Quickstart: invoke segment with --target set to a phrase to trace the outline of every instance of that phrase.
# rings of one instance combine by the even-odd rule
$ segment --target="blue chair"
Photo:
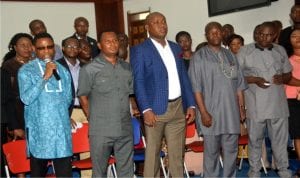
[[[134,150],[134,154],[133,158],[135,162],[138,161],[144,161],[145,159],[145,152],[146,144],[145,137],[144,137],[141,129],[141,125],[139,120],[137,118],[133,117],[132,116],[132,120],[134,140],[134,146],[135,146]],[[165,166],[163,162],[163,158],[165,157],[165,153],[162,151],[161,150],[160,157],[161,167],[163,171],[164,177],[166,178],[168,177],[166,171]]]

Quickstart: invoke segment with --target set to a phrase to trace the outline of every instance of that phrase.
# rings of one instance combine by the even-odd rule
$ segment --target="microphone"
[[[60,80],[61,79],[59,75],[56,70],[57,69],[53,69],[53,74],[56,80]],[[47,64],[48,63],[53,61],[49,58],[45,58],[44,60]]]

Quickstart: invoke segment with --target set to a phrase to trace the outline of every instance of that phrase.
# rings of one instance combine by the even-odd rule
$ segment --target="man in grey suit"
[[[133,93],[133,86],[131,69],[129,64],[123,60],[117,57],[119,45],[116,33],[109,31],[101,34],[98,46],[101,50],[101,54],[92,61],[81,68],[79,76],[78,94],[83,109],[89,119],[89,135],[91,150],[91,157],[93,165],[92,171],[93,177],[107,177],[107,162],[113,150],[117,161],[117,173],[118,177],[133,177],[133,137],[129,103],[129,95]]]
[[[291,177],[291,173],[288,169],[288,156],[287,152],[288,134],[288,119],[289,113],[287,101],[284,88],[284,83],[286,83],[290,80],[292,67],[288,59],[287,53],[282,46],[272,43],[274,38],[274,24],[271,22],[263,22],[258,29],[258,34],[256,42],[247,45],[241,48],[238,54],[239,62],[249,85],[249,87],[245,92],[245,101],[247,109],[247,122],[249,137],[249,160],[250,168],[248,174],[249,177],[260,177],[261,162],[260,164],[262,149],[262,142],[264,138],[266,128],[271,141],[273,154],[278,171],[279,176],[283,178]]]

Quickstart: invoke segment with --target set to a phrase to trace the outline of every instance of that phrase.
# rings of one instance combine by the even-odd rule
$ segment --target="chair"
[[[239,136],[238,145],[241,146],[242,146],[242,154],[240,159],[239,170],[241,170],[244,156],[246,156],[246,145],[248,145],[248,135],[242,135],[244,136]],[[263,159],[261,157],[261,163],[265,174],[266,176],[268,172],[267,171],[266,167],[265,167]]]
[[[73,154],[77,154],[87,152],[91,151],[90,150],[88,134],[89,127],[88,123],[82,123],[82,127],[75,130],[77,131],[72,133],[72,134]],[[72,165],[74,168],[83,169],[91,169],[92,167],[92,162],[90,157],[80,160],[74,160],[72,161]],[[112,174],[115,176],[113,177],[117,177],[117,175],[115,165],[116,161],[114,157],[112,156],[111,155],[108,161],[108,171],[112,169]]]
[[[200,141],[194,141],[191,143],[185,145],[185,151],[188,152],[193,151],[191,152],[199,153],[204,152],[204,144],[202,140],[198,140]],[[186,132],[186,138],[190,138],[194,137],[196,130],[196,125],[194,121],[192,124],[187,125]],[[223,167],[223,163],[221,155],[220,155],[219,159],[221,166],[222,167]],[[203,176],[202,174],[201,176]]]
[[[14,174],[17,174],[30,172],[30,160],[31,159],[27,158],[26,149],[26,141],[24,140],[17,140],[15,141],[14,141],[3,144],[2,149],[3,147],[3,152],[7,163],[6,168],[6,176],[9,178],[10,176],[9,171]],[[9,172],[7,169],[8,166]]]
[[[144,161],[145,159],[145,153],[146,143],[145,138],[141,130],[141,126],[140,122],[137,118],[133,117],[132,117],[131,121],[132,121],[133,128],[134,142],[134,158],[133,156],[134,161]],[[165,178],[169,177],[167,175],[163,161],[163,157],[165,157],[165,154],[162,150],[160,154],[160,159],[161,167],[163,171],[164,176]]]

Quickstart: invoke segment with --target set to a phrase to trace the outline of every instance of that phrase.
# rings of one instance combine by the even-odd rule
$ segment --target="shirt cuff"
[[[188,108],[196,109],[196,107],[195,106],[191,106]]]
[[[153,110],[150,108],[145,109],[142,113],[143,113],[143,114],[148,111]]]

